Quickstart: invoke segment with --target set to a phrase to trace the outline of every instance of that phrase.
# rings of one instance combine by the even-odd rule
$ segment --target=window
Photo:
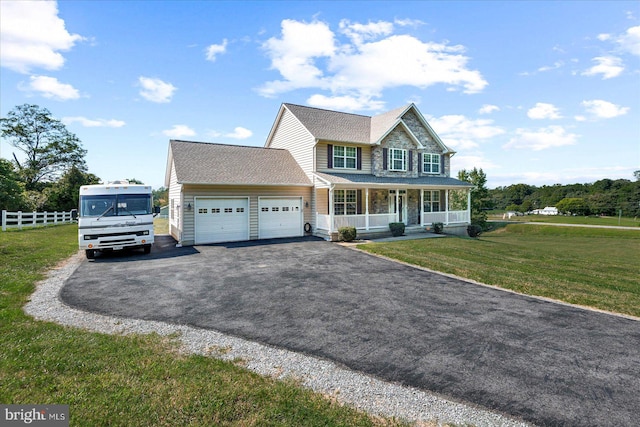
[[[396,171],[407,171],[407,150],[401,149],[389,148],[389,170]]]
[[[424,193],[424,212],[440,212],[440,192],[437,190],[433,191],[425,190]]]
[[[206,208],[199,208],[198,211],[199,214],[206,214],[208,211],[208,209]]]
[[[240,207],[238,208],[236,208],[236,213],[244,213],[244,208]]]
[[[423,173],[432,174],[440,174],[440,155],[436,154],[424,153],[423,156]]]
[[[335,146],[333,149],[333,168],[339,168],[356,169],[357,165],[357,151],[356,147]]]
[[[106,194],[102,195],[89,195],[80,197],[80,216],[89,217],[135,216],[136,215],[148,215],[153,214],[150,194]]]
[[[357,190],[334,190],[334,215],[357,215]]]
[[[261,210],[263,212],[269,212],[269,207],[262,207]]]
[[[220,208],[212,208],[211,211],[212,214],[216,214],[221,212]]]

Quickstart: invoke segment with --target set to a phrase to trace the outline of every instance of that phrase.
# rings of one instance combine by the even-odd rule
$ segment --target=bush
[[[403,235],[405,230],[405,224],[401,222],[395,222],[393,223],[389,223],[389,228],[393,236],[395,237]]]
[[[441,222],[435,222],[432,224],[433,228],[433,232],[437,234],[443,234],[444,226],[445,225]]]
[[[480,225],[476,224],[472,224],[467,227],[467,232],[470,237],[474,238],[478,237],[481,233],[482,232],[482,228]]]
[[[356,239],[357,232],[355,227],[348,226],[346,227],[341,227],[338,229],[339,235],[339,240],[341,241],[350,242]]]

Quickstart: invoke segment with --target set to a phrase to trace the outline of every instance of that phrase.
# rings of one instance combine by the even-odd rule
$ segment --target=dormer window
[[[389,148],[389,170],[394,171],[407,171],[407,150],[403,149]]]
[[[423,161],[423,173],[428,174],[440,174],[440,154],[425,153],[422,155]]]
[[[356,169],[357,163],[357,151],[356,147],[338,146],[333,146],[333,168],[339,168]]]

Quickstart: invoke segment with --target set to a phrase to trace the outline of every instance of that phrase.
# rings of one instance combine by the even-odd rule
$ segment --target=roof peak
[[[170,139],[170,143],[176,142],[181,143],[204,144],[210,145],[223,146],[242,148],[266,149],[273,150],[284,150],[280,148],[269,148],[262,146],[253,146],[237,144],[225,143],[212,142],[204,141],[190,141],[186,140]]]
[[[375,115],[368,115],[346,112],[337,110],[333,110],[325,108],[314,107],[291,103],[283,103],[286,107],[291,106],[322,111],[357,116],[365,118],[372,118],[377,116],[382,115],[398,110],[404,110],[415,104],[409,103],[399,107],[389,110],[383,112]]]

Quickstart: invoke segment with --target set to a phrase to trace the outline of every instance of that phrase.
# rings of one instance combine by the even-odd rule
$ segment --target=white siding
[[[182,216],[178,209],[182,209],[181,204],[181,185],[177,183],[177,177],[175,169],[175,165],[172,161],[171,168],[168,196],[169,200],[169,229],[171,235],[178,241],[180,241],[180,236],[181,228],[179,222],[179,218]]]
[[[312,215],[311,201],[312,187],[275,187],[267,186],[263,187],[231,186],[185,185],[183,193],[183,201],[184,207],[190,203],[193,208],[195,205],[194,197],[232,197],[236,196],[249,197],[249,239],[258,239],[259,235],[258,224],[258,197],[302,197],[303,215],[303,223],[309,222],[313,227],[315,220],[314,215]],[[193,245],[195,240],[194,231],[194,208],[189,212],[183,208],[184,213],[183,226],[183,245]],[[309,207],[306,206],[308,201]]]
[[[275,130],[269,145],[270,148],[278,148],[288,150],[306,174],[311,178],[314,169],[313,158],[315,140],[309,132],[288,109],[284,108],[282,116]]]
[[[362,170],[353,169],[327,168],[327,158],[328,152],[327,150],[328,142],[319,142],[316,146],[316,171],[320,172],[335,173],[355,173],[370,174],[372,173],[371,164],[371,146],[358,146],[362,148]],[[335,143],[332,145],[349,146],[357,146],[359,145],[339,143]]]

